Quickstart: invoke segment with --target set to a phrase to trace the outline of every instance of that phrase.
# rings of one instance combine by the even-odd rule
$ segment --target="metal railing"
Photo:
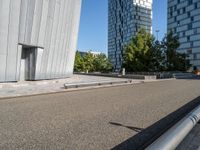
[[[185,117],[176,124],[159,138],[149,146],[146,150],[173,150],[177,148],[177,147],[189,133],[195,126],[200,120],[200,106],[199,106],[195,109]]]

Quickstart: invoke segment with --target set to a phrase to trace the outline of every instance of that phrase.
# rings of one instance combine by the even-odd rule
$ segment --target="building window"
[[[191,30],[192,28],[192,23],[188,24],[188,30]]]
[[[173,7],[170,7],[169,10],[171,13],[173,11]]]
[[[190,44],[190,47],[194,47],[192,46],[194,45],[192,41]]]
[[[197,29],[195,29],[193,30],[194,34],[197,34]]]
[[[173,17],[173,13],[171,11],[170,14],[170,18]]]
[[[184,14],[186,12],[186,8],[184,6],[183,11]]]
[[[187,39],[188,43],[190,40],[190,36],[188,36]]]
[[[174,33],[178,32],[177,31],[176,27],[175,29],[174,27]]]
[[[177,10],[177,6],[175,4],[174,9],[175,12]]]
[[[188,17],[192,16],[191,15],[189,11],[188,13]]]
[[[192,49],[188,49],[187,52],[188,54],[192,54]]]
[[[179,22],[178,20],[177,25],[180,26],[180,21]]]
[[[180,15],[180,10],[177,10],[177,14]]]
[[[191,17],[191,21],[193,22],[194,21],[194,17]]]
[[[199,8],[198,7],[198,4],[196,2],[195,4],[195,9]]]
[[[188,5],[192,5],[193,1],[194,0],[188,0]]]
[[[193,59],[197,59],[197,54],[193,54]]]

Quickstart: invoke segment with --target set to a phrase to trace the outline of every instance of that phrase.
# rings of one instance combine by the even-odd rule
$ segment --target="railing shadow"
[[[127,126],[122,124],[113,122],[109,122],[109,124],[117,126],[125,127],[126,128],[134,131],[138,133],[142,131],[144,129],[140,128],[131,126]]]
[[[114,150],[143,150],[170,128],[179,121],[190,112],[199,105],[200,105],[200,96],[193,100],[177,110],[160,120],[147,128],[142,130],[141,128],[141,132],[130,138],[118,145],[111,149]],[[112,124],[125,127],[128,127],[121,124],[113,123],[109,123]],[[134,128],[133,130],[135,131]]]

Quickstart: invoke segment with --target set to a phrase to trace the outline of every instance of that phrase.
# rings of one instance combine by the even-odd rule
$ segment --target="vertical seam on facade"
[[[51,17],[50,15],[50,19],[52,19],[52,25],[50,36],[50,42],[49,40],[50,44],[49,42],[48,56],[46,60],[47,66],[46,64],[46,69],[45,76],[47,76],[47,72],[48,68],[47,69],[48,65],[49,57],[51,44],[52,35],[53,29],[53,23],[55,12],[55,6],[57,5],[54,5],[53,16],[53,18],[51,18]],[[48,12],[49,14],[49,9]]]
[[[44,0],[42,0],[42,4],[41,4],[42,6],[41,7],[42,7],[42,9],[41,9],[41,14],[40,15],[41,15],[41,17],[40,17],[39,30],[38,30],[37,40],[36,43],[37,43],[37,45],[39,45],[39,36],[40,36],[40,32],[41,32],[42,16],[43,16],[43,4],[44,4]],[[38,79],[40,79],[40,76],[41,76],[41,66],[40,67],[38,71]],[[41,63],[40,65],[42,65],[42,62]],[[37,60],[36,63],[37,63]],[[42,59],[42,57],[41,58]],[[42,45],[41,45],[42,46]],[[43,53],[42,53],[43,54]],[[42,60],[41,60],[42,61]]]
[[[33,30],[33,26],[35,18],[36,2],[36,0],[32,0],[30,1],[34,1],[34,8],[32,16],[32,21],[30,31],[30,41],[27,42],[33,43],[32,42],[33,34],[32,36]]]
[[[57,37],[59,25],[59,23],[58,23],[57,24],[56,28],[56,32],[54,44],[54,49],[52,53],[53,55],[52,59],[55,61],[52,61],[50,67],[51,65],[51,70],[50,77],[54,76],[53,75],[53,71],[51,71],[55,69],[53,68],[56,62],[56,58],[55,60],[56,56],[55,53],[57,41]],[[57,15],[58,18],[59,19],[60,19],[59,17],[60,15],[60,10],[61,12],[60,8],[61,10],[61,5],[59,4],[55,4],[58,5],[59,5],[58,16]],[[57,56],[58,54],[58,49],[57,51]],[[57,21],[59,22],[60,21],[59,20]]]
[[[64,54],[67,54],[67,49],[65,45],[65,42],[64,42],[66,38],[64,38],[68,35],[65,36],[64,34],[63,39],[61,44],[64,50],[63,55],[62,59],[63,57],[63,62],[61,62],[61,68],[62,68],[61,72],[60,72],[63,77],[64,75],[63,71],[65,60],[66,62],[66,55]],[[70,6],[70,1],[67,2],[69,3],[65,3],[64,9],[66,10],[65,14],[63,15],[65,15],[68,16],[66,15],[68,11],[66,7],[69,6],[66,4],[69,4]],[[64,29],[63,28],[64,32],[67,30],[67,26],[68,22],[66,18],[66,21],[64,23],[65,28]],[[68,34],[67,32],[66,34]]]
[[[67,27],[66,30],[67,32],[67,28],[69,31],[67,35],[66,36],[66,43],[64,44],[66,49],[66,52],[64,56],[65,56],[64,59],[65,57],[64,61],[65,60],[63,64],[63,69],[62,74],[65,75],[65,69],[64,69],[68,61],[68,55],[70,47],[69,48],[69,44],[70,40],[69,42],[69,37],[71,33],[71,29],[70,31],[69,29],[71,26],[71,22],[73,21],[69,22],[70,23],[66,22],[67,25],[68,23],[68,28]],[[69,19],[70,21],[72,17],[72,13],[69,13],[69,17],[68,15]],[[72,3],[72,2],[71,0],[69,2],[69,7]],[[71,9],[69,8],[70,11],[69,12],[71,12]],[[67,49],[68,46],[69,49]]]
[[[19,70],[21,66],[21,63],[19,63],[19,59],[22,59],[17,57],[20,55],[18,55],[19,51],[19,46],[18,42],[19,44],[19,39],[20,25],[20,21],[21,7],[22,0],[20,0],[20,9],[18,21],[18,35],[17,48],[16,62],[16,72],[15,76],[16,80],[19,80],[19,74],[20,76],[19,71]]]
[[[47,25],[48,19],[49,9],[49,3],[51,2],[47,1],[47,5],[48,7],[46,8],[47,10],[46,14],[47,12],[46,16],[47,18],[46,19],[44,32],[44,36],[42,40],[42,42],[44,46],[43,53],[42,54],[41,63],[45,60],[45,56],[44,55],[45,51],[44,51],[46,48],[46,37]],[[42,64],[44,65],[41,65],[40,70],[40,79],[42,79],[42,75],[43,77],[45,73],[44,71],[41,70],[43,69],[45,65],[44,66],[45,63]],[[44,10],[44,4],[45,6],[44,0],[43,1],[42,15],[43,15],[43,10],[44,12],[43,8]],[[40,33],[41,31],[41,25],[40,27]],[[42,18],[44,16],[40,17]],[[43,72],[43,75],[41,73]]]
[[[60,66],[56,69],[56,73],[61,75],[61,73],[62,75],[61,70],[62,72],[61,67],[62,69],[61,65],[62,61],[61,63],[62,59],[60,60],[58,60],[59,56],[61,56],[62,57],[65,50],[62,46],[62,43],[60,43],[58,47],[60,50],[59,55],[57,57],[57,61],[58,59],[57,65],[58,65]],[[66,19],[65,18],[65,11],[66,1],[64,1],[66,0],[62,1],[63,5],[63,11],[62,14],[63,12],[62,20]],[[65,22],[64,22],[61,24],[60,37],[59,38],[61,42],[62,37],[62,33],[64,26]]]
[[[9,2],[9,17],[8,26],[8,30],[7,43],[7,51],[6,55],[7,53],[6,58],[6,64],[5,77],[6,82],[7,80],[7,73],[8,59],[8,47],[9,43],[10,29],[10,20],[11,10],[10,12],[11,8],[11,2],[12,4],[11,0]]]
[[[26,11],[25,24],[25,30],[24,34],[23,43],[25,43],[25,40],[27,32],[27,28],[28,20],[27,21],[28,12],[30,1],[31,0],[26,0],[28,1]]]
[[[38,46],[39,44],[39,35],[41,34],[39,34],[41,30],[42,19],[43,11],[43,6],[44,0],[42,0],[42,2],[41,6],[42,4],[41,8],[42,7],[41,12],[40,16],[41,14],[40,20],[38,33],[37,40],[37,42],[36,42]]]

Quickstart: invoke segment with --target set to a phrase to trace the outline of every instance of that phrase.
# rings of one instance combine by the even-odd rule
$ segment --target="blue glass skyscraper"
[[[117,72],[121,70],[121,68],[123,61],[123,49],[126,44],[128,44],[131,38],[136,35],[137,32],[142,28],[148,30],[146,31],[152,33],[152,0],[108,0],[109,13],[108,14],[109,21],[108,26],[108,55],[113,65],[115,71]]]

